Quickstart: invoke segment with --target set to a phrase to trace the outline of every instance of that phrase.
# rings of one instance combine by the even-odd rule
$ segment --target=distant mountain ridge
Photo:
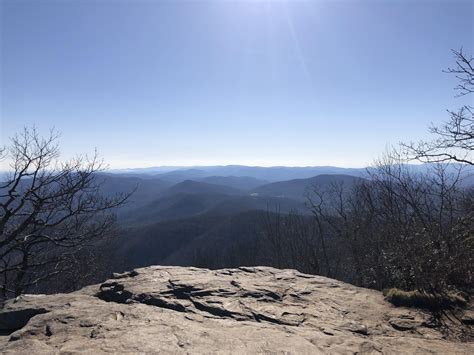
[[[168,195],[178,193],[217,193],[231,195],[240,195],[244,194],[244,191],[229,186],[217,184],[208,183],[199,181],[191,180],[185,180],[170,187],[162,192],[161,195]]]
[[[346,168],[331,166],[297,167],[276,166],[272,167],[246,166],[240,165],[229,165],[225,166],[209,166],[177,167],[174,169],[170,167],[142,168],[136,169],[117,169],[108,171],[111,173],[131,175],[147,175],[169,181],[177,182],[189,179],[193,180],[206,178],[211,176],[230,177],[241,177],[252,178],[272,182],[311,177],[324,174],[342,174],[356,176],[364,176],[366,173],[366,168]]]
[[[208,176],[210,177],[198,178],[197,177],[196,181],[204,182],[214,184],[227,186],[236,188],[242,190],[250,190],[255,188],[269,183],[269,181],[259,179],[252,177],[243,176],[239,177],[235,176]]]
[[[265,196],[271,196],[283,198],[288,198],[298,200],[306,200],[306,194],[309,193],[312,188],[317,188],[322,189],[330,187],[332,183],[343,184],[349,187],[358,181],[364,180],[362,178],[349,175],[336,174],[332,175],[328,174],[324,174],[305,179],[297,179],[275,182],[260,186],[252,190],[252,195]]]
[[[144,179],[157,178],[171,183],[175,183],[187,180],[191,180],[215,183],[238,188],[245,189],[245,180],[247,183],[252,179],[261,180],[268,183],[289,180],[309,178],[320,175],[347,175],[368,178],[370,174],[375,168],[371,167],[357,168],[348,168],[332,166],[318,166],[296,167],[279,166],[267,167],[236,165],[228,165],[224,166],[212,166],[172,167],[168,166],[164,167],[156,167],[132,169],[116,169],[107,171],[110,175],[135,176],[139,176]],[[463,167],[463,175],[467,177],[470,185],[473,179],[474,171],[473,167],[461,164],[454,163],[447,166],[449,172],[455,173],[458,168]],[[426,164],[406,164],[407,168],[413,172],[425,173],[429,171],[434,171],[434,164],[424,163]],[[238,181],[241,177],[244,180]],[[247,187],[252,188],[257,186]],[[220,179],[218,182],[216,178]]]

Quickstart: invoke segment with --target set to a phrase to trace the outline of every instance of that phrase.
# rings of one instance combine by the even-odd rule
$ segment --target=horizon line
[[[138,167],[110,168],[103,169],[107,171],[118,170],[138,170],[171,168],[182,169],[202,168],[219,167],[234,167],[257,168],[326,168],[349,169],[366,169],[371,167],[371,165],[362,166],[354,167],[350,167],[334,165],[267,165],[269,166],[261,165],[255,165],[233,164],[217,164],[213,165],[159,165]],[[405,163],[408,165],[428,165],[432,163],[424,162],[415,162]]]
[[[128,168],[127,167],[121,168],[108,168],[105,170],[125,170],[144,169],[167,168],[196,168],[219,167],[239,167],[262,168],[323,168],[331,168],[354,169],[363,169],[369,166],[347,167],[335,165],[256,165],[234,164],[204,164],[202,165],[158,165],[138,167]]]

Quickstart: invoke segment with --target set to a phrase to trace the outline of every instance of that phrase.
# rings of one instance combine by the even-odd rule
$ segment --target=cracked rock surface
[[[86,352],[91,353],[116,352],[209,353],[287,353],[302,354],[333,353],[452,353],[467,354],[474,353],[474,343],[450,341],[431,323],[429,314],[417,310],[394,307],[384,300],[380,292],[361,288],[323,277],[303,274],[293,270],[282,270],[266,267],[244,267],[236,269],[211,270],[194,268],[153,266],[118,275],[100,285],[90,286],[71,294],[37,295],[25,295],[9,301],[0,313],[0,352]]]

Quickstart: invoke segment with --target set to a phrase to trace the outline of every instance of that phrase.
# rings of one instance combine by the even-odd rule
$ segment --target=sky
[[[228,164],[305,166],[324,165],[360,167],[370,164],[390,144],[429,138],[427,127],[447,120],[446,110],[462,106],[462,99],[454,97],[455,78],[442,70],[454,64],[451,49],[461,48],[472,55],[474,50],[474,2],[457,0],[423,1],[383,1],[345,0],[333,1],[259,0],[233,1],[55,0],[1,0],[0,140],[7,145],[8,138],[26,126],[46,132],[53,127],[61,132],[60,145],[64,159],[96,150],[112,169],[168,165],[224,165]]]

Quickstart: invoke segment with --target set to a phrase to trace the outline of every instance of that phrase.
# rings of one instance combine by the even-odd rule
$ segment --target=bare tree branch
[[[14,290],[14,294],[20,294],[30,283],[29,279],[35,275],[35,283],[51,275],[56,275],[60,272],[57,267],[66,265],[65,260],[84,246],[105,237],[113,229],[115,219],[112,211],[124,204],[132,192],[106,197],[100,193],[101,182],[97,175],[103,168],[103,162],[99,160],[96,152],[92,157],[80,156],[65,162],[59,160],[58,133],[52,129],[46,138],[40,136],[36,129],[25,128],[21,133],[14,136],[9,147],[0,152],[4,158],[10,160],[11,171],[6,181],[0,182],[0,255],[3,260],[9,260],[0,266],[0,276],[3,276],[2,290]],[[56,265],[53,271],[48,265],[53,263]]]
[[[410,159],[428,163],[437,162],[447,162],[451,161],[463,164],[474,165],[474,159],[473,155],[474,147],[474,117],[473,106],[465,105],[455,111],[448,109],[449,120],[440,126],[432,126],[429,131],[436,137],[430,141],[413,142],[401,144]],[[474,58],[464,54],[462,48],[458,51],[453,50],[457,67],[449,68],[444,72],[455,75],[459,82],[455,89],[460,92],[458,96],[465,96],[474,93]]]

